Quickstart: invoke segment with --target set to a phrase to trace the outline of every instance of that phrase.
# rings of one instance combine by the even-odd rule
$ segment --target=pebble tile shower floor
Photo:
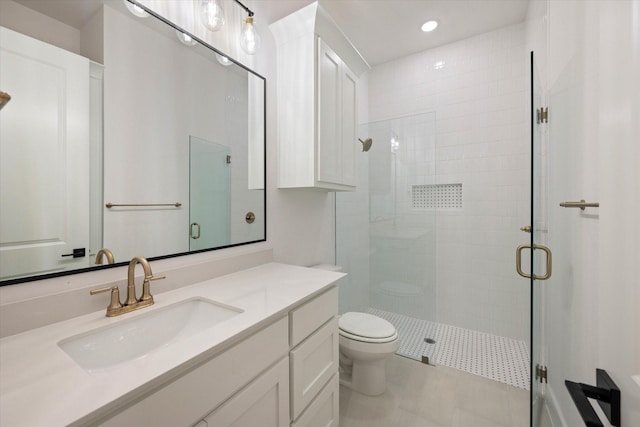
[[[396,354],[420,361],[424,356],[428,357],[431,364],[442,365],[460,370],[523,389],[528,390],[530,383],[530,364],[527,346],[525,342],[490,334],[423,320],[381,310],[370,308],[368,312],[385,319],[394,325],[398,331],[400,346]],[[426,343],[425,338],[436,340],[435,344]]]

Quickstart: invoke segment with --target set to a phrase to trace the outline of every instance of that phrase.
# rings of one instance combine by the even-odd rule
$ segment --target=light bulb
[[[223,55],[216,53],[216,58],[218,62],[222,65],[227,66],[232,65],[233,63],[229,58]]]
[[[175,29],[177,38],[184,44],[187,46],[193,46],[197,44],[197,41],[195,40],[189,35],[178,30],[176,30]]]
[[[218,0],[202,0],[200,8],[200,17],[202,22],[205,27],[211,31],[217,31],[224,25],[225,21],[224,11],[218,2]]]
[[[260,46],[261,40],[260,36],[255,30],[253,22],[253,17],[250,16],[246,18],[244,27],[240,34],[240,45],[243,50],[248,54],[252,55],[256,53]]]
[[[141,18],[145,18],[149,16],[149,13],[147,12],[141,7],[128,1],[129,0],[123,0],[124,3],[129,11],[134,15]]]

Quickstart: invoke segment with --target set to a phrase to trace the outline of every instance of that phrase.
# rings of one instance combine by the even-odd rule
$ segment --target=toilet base
[[[376,396],[382,394],[386,389],[386,372],[385,365],[386,359],[377,359],[379,360],[361,361],[354,361],[353,365],[345,369],[341,367],[340,378],[340,384],[350,389],[369,396]]]

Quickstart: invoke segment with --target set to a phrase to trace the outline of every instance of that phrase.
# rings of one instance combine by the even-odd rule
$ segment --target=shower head
[[[368,152],[372,145],[372,139],[370,138],[368,138],[363,141],[362,139],[359,139],[363,146],[362,149],[363,152]]]

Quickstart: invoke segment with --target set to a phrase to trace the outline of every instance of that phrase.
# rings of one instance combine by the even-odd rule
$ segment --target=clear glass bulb
[[[141,18],[145,18],[149,16],[149,13],[139,6],[130,2],[126,0],[123,0],[124,3],[129,11],[134,15]]]
[[[261,40],[260,35],[256,31],[254,27],[253,21],[253,17],[247,17],[245,21],[245,25],[243,29],[240,34],[240,45],[243,50],[248,54],[252,55],[256,53],[260,46]]]
[[[179,41],[187,46],[194,46],[197,42],[189,35],[178,30],[175,30],[177,38],[179,39]]]
[[[222,65],[227,66],[232,65],[233,63],[229,58],[223,55],[216,53],[216,57],[218,62]]]
[[[224,12],[218,1],[219,0],[202,0],[200,6],[200,17],[202,22],[205,27],[211,31],[218,31],[224,25],[225,21],[225,17]]]

